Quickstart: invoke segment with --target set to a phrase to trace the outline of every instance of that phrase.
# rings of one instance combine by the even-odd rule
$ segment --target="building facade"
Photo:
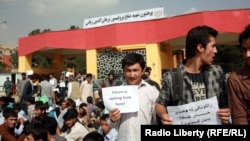
[[[19,38],[19,46],[18,50],[19,54],[19,66],[18,71],[21,72],[32,69],[38,73],[45,72],[58,72],[64,69],[63,59],[67,56],[74,54],[75,56],[81,54],[86,51],[87,73],[92,73],[99,79],[104,79],[105,75],[111,70],[120,76],[122,73],[120,62],[122,57],[129,52],[137,52],[143,54],[146,60],[147,66],[152,67],[151,78],[159,83],[164,70],[177,66],[180,61],[184,58],[185,54],[173,55],[173,51],[179,50],[185,48],[185,35],[187,34],[188,30],[197,25],[207,25],[213,27],[219,31],[219,35],[217,39],[217,44],[238,45],[238,35],[250,21],[250,9],[234,9],[232,10],[206,11],[158,19],[154,20],[125,23],[114,24],[95,28],[73,30],[57,31],[43,33],[33,36]],[[55,62],[56,67],[49,69],[44,69],[32,68],[32,53],[37,53],[52,57]]]

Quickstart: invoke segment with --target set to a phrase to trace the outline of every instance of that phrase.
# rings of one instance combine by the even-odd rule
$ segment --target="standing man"
[[[211,65],[217,52],[215,39],[219,33],[211,27],[203,25],[205,26],[197,26],[191,29],[188,33],[186,37],[186,60],[180,65],[181,77],[183,77],[183,87],[182,92],[178,101],[173,98],[176,93],[174,93],[174,88],[172,78],[169,70],[163,76],[163,80],[162,89],[160,94],[157,100],[156,106],[156,110],[158,115],[161,119],[162,124],[172,124],[174,119],[169,116],[166,107],[168,106],[188,104],[189,103],[194,102],[212,97],[217,96],[219,105],[219,109],[217,112],[217,114],[223,124],[228,124],[230,117],[230,110],[228,107],[225,86],[224,73],[220,66]]]
[[[21,76],[22,74],[22,78],[17,85],[17,94],[20,98],[21,97],[23,92],[24,86],[28,79],[26,79],[26,73],[22,73]]]
[[[49,106],[53,106],[53,102],[54,104],[56,103],[55,100],[53,93],[53,91],[51,83],[49,83],[49,77],[46,73],[45,75],[42,75],[41,78],[41,82],[39,84],[41,87],[41,95],[45,95],[48,99],[48,104]]]
[[[151,69],[152,71],[151,67],[146,67],[146,68],[144,72],[143,79],[151,85],[154,86],[160,91],[160,85],[155,81],[151,79],[150,80]]]
[[[36,73],[30,75],[28,75],[28,79],[24,86],[24,87],[21,99],[22,104],[26,104],[25,103],[29,97],[32,97],[34,93],[34,89],[33,91],[34,87],[33,87],[34,85],[33,84],[38,81],[39,77],[40,76]]]
[[[49,73],[49,82],[52,86],[53,91],[57,86],[58,84],[57,85],[58,82],[53,73]]]
[[[138,87],[138,97],[139,111],[135,112],[127,113],[121,113],[119,109],[117,108],[111,109],[110,113],[109,113],[111,121],[110,125],[114,128],[118,128],[118,133],[117,140],[115,141],[140,141],[141,131],[141,125],[147,125],[156,124],[155,102],[159,94],[159,91],[154,87],[149,84],[142,79],[142,75],[143,75],[146,64],[142,55],[141,54],[133,53],[129,53],[123,58],[122,63],[122,67],[126,82],[124,85],[137,85]]]
[[[240,44],[243,56],[246,62],[245,66],[239,69],[238,71],[232,72],[228,79],[228,87],[229,95],[228,93],[229,99],[229,104],[232,114],[232,123],[235,124],[239,124],[250,125],[250,100],[249,102],[250,96],[250,24],[248,24],[245,28],[243,32],[239,34],[239,44]]]
[[[81,81],[80,89],[81,97],[81,101],[87,103],[87,97],[89,96],[93,97],[93,89],[92,74],[90,73],[89,72],[86,76],[86,80],[82,82]]]
[[[11,92],[12,84],[10,80],[9,81],[9,77],[6,77],[6,81],[5,81],[3,86],[3,90],[5,90],[5,92],[6,96],[10,96]]]
[[[103,80],[105,81],[101,84],[100,95],[102,99],[102,90],[101,92],[102,88],[107,87],[118,86],[117,81],[116,83],[115,77],[113,72],[109,72],[107,80]]]

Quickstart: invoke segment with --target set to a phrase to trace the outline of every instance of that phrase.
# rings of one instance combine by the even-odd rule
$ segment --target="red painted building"
[[[217,44],[230,45],[234,45],[238,44],[238,35],[250,21],[250,9],[236,9],[232,10],[206,11],[164,18],[155,20],[135,22],[114,24],[101,27],[73,30],[54,31],[32,36],[19,38],[19,72],[23,72],[27,70],[31,69],[31,53],[40,53],[53,54],[54,57],[58,64],[57,69],[63,69],[62,65],[59,61],[65,56],[71,54],[78,54],[85,50],[87,54],[87,60],[96,61],[95,57],[98,53],[98,50],[104,48],[114,48],[119,51],[122,51],[130,49],[143,48],[152,53],[152,54],[147,53],[147,65],[155,64],[157,70],[152,70],[152,77],[156,76],[154,79],[158,81],[161,76],[161,70],[169,68],[175,65],[172,53],[173,50],[181,49],[185,47],[185,36],[188,30],[197,25],[206,25],[211,26],[219,31],[219,35],[217,39]],[[96,66],[87,61],[87,71],[96,73]],[[159,51],[163,48],[168,49],[163,52]],[[165,62],[162,61],[164,58]]]

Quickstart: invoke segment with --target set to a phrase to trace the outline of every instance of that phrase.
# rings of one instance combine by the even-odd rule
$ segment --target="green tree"
[[[4,64],[1,60],[0,63],[0,72],[4,72],[5,70],[6,64]]]
[[[43,33],[52,31],[49,29],[44,29],[42,32]]]
[[[27,35],[32,36],[38,34],[42,33],[41,32],[40,29],[36,29],[32,31]]]
[[[78,56],[80,57],[76,57],[75,62],[76,66],[76,70],[77,72],[82,71],[80,72],[86,73],[86,58],[85,60],[86,56]]]
[[[71,25],[69,29],[70,30],[80,29],[79,28],[79,27],[74,25]]]
[[[64,65],[65,69],[68,68],[74,69],[76,73],[77,72],[78,72],[80,71],[84,73],[86,73],[86,56],[84,52],[83,56],[73,57],[75,58],[69,58],[64,60]]]
[[[217,45],[217,53],[215,57],[214,63],[216,64],[220,64],[224,70],[226,72],[234,70],[239,68],[243,66],[244,64],[244,60],[239,46],[220,45],[219,45]]]
[[[12,68],[17,69],[18,67],[18,51],[19,50],[15,49],[11,51],[11,56],[10,61],[12,64]]]
[[[52,68],[53,66],[52,61],[53,60],[49,58],[38,54],[33,54],[32,59],[32,67],[41,68]]]

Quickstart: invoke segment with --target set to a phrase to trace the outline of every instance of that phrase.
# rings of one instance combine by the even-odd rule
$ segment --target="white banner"
[[[124,13],[113,15],[108,16],[100,17],[85,19],[84,20],[83,27],[84,29],[89,28],[98,27],[112,24],[119,23],[131,22],[140,21],[150,20],[162,18],[164,17],[164,11],[163,7],[158,8],[144,10],[131,12],[128,13]]]
[[[177,106],[167,106],[168,113],[171,118],[174,119],[173,124],[176,125],[205,125],[216,125],[221,124],[221,122],[217,114],[218,109],[219,110],[217,98],[215,95],[214,97],[203,100],[197,102],[193,102],[188,104]]]

